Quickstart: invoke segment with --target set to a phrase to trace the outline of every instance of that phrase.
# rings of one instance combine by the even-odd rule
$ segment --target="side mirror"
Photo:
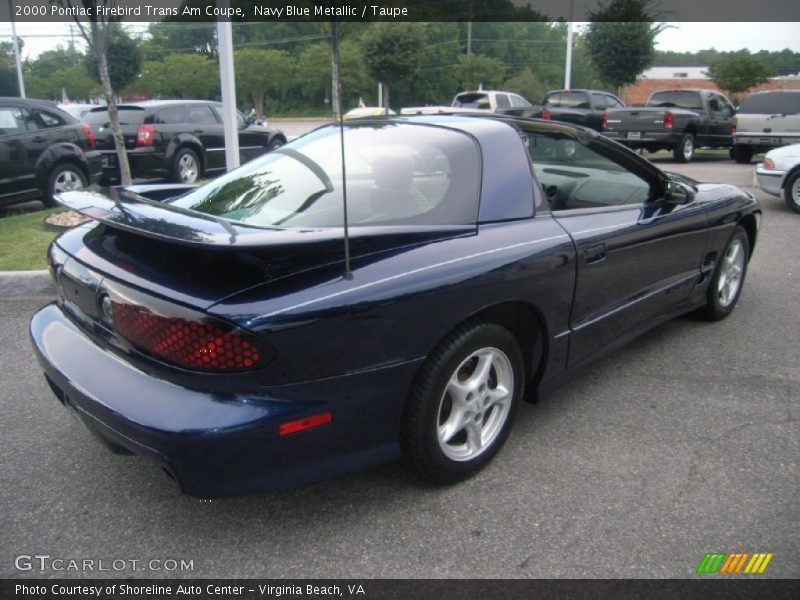
[[[665,195],[665,199],[667,203],[676,205],[687,204],[693,200],[695,196],[695,191],[683,184],[676,181],[671,180],[667,182]]]

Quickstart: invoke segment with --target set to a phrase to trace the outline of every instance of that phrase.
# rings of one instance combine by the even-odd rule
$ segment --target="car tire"
[[[267,152],[271,152],[281,147],[285,144],[285,141],[279,138],[275,138],[277,139],[273,139],[273,141],[268,144],[267,148]]]
[[[400,440],[406,462],[423,479],[439,483],[453,483],[469,477],[485,466],[501,448],[510,430],[516,409],[524,391],[525,373],[521,351],[515,338],[507,329],[495,324],[478,322],[460,327],[446,337],[424,362],[412,386],[403,417]]]
[[[60,193],[79,190],[85,188],[88,184],[87,177],[79,166],[69,163],[62,163],[55,166],[48,177],[43,203],[46,207],[55,207],[59,205],[54,196]]]
[[[797,171],[789,177],[784,186],[783,190],[783,194],[785,202],[790,209],[796,213],[800,214],[800,171]]]
[[[737,163],[742,164],[749,164],[751,161],[754,154],[753,149],[748,146],[734,145],[731,151],[731,156],[733,160]]]
[[[201,163],[196,153],[190,148],[185,147],[178,150],[173,160],[172,171],[171,177],[174,182],[181,183],[193,184],[201,177],[202,173]]]
[[[673,155],[676,162],[683,163],[688,163],[693,160],[695,152],[695,138],[691,133],[685,132],[678,143],[673,150]]]
[[[718,261],[707,292],[707,302],[702,311],[708,319],[717,321],[726,317],[733,311],[742,289],[746,274],[749,257],[749,242],[747,234],[741,226],[737,226],[730,236]]]

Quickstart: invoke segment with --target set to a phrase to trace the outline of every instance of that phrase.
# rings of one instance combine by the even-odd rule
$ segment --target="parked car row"
[[[92,105],[67,105],[73,115],[48,101],[0,97],[0,205],[42,198],[46,206],[54,206],[54,194],[83,188],[92,183],[113,183],[119,181],[119,166],[107,107]],[[220,102],[172,100],[120,104],[118,113],[132,175],[136,179],[166,178],[179,183],[193,183],[203,176],[219,174],[225,170],[225,144]],[[245,162],[282,146],[287,140],[282,132],[256,123],[237,111],[240,160]]]

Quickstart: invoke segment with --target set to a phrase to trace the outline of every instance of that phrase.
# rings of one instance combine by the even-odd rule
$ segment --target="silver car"
[[[767,193],[783,198],[790,209],[800,214],[800,143],[771,150],[767,153],[763,162],[758,164],[756,170],[756,176],[759,186]]]

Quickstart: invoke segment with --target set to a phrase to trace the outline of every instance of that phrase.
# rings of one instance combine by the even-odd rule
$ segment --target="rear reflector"
[[[327,424],[332,421],[332,416],[331,412],[326,412],[281,424],[279,426],[279,436],[286,436]]]
[[[108,317],[119,334],[140,350],[173,364],[195,370],[203,371],[224,372],[255,369],[262,366],[263,354],[252,341],[231,331],[226,323],[216,323],[200,317],[196,320],[156,314],[145,306],[112,300]]]

